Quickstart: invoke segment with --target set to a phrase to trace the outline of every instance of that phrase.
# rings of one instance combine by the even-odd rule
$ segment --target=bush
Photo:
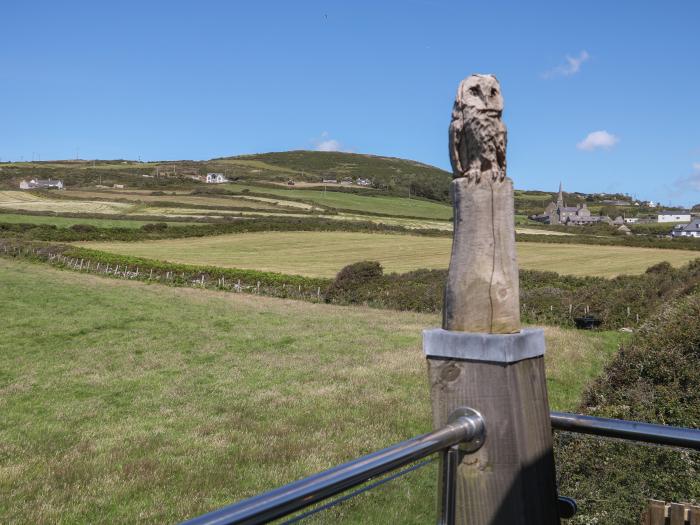
[[[592,415],[696,428],[700,428],[700,325],[700,294],[695,293],[683,299],[667,304],[641,328],[630,342],[625,345],[601,377],[586,392],[580,411]],[[637,524],[647,498],[678,502],[700,502],[700,453],[620,443],[588,438],[576,438],[563,434],[557,437],[558,473],[561,493],[578,499],[581,513],[573,523],[598,523]]]
[[[73,232],[82,233],[90,233],[98,231],[98,228],[92,225],[86,224],[74,224],[69,227]]]
[[[345,266],[337,275],[335,279],[326,291],[326,302],[333,302],[333,299],[345,296],[351,291],[377,280],[383,276],[383,269],[380,263],[376,261],[362,261]]]
[[[168,224],[161,222],[159,223],[154,223],[144,224],[140,229],[146,232],[162,232],[168,230]]]

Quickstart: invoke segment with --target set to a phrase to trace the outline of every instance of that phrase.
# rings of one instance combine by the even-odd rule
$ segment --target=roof
[[[700,219],[695,219],[689,223],[678,228],[678,230],[686,231],[691,232],[689,231],[700,232]]]
[[[687,210],[677,211],[663,210],[657,211],[657,215],[689,215],[692,213],[691,212]]]

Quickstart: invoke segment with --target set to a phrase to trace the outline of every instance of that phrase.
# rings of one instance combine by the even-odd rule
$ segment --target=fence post
[[[455,177],[451,187],[454,203],[454,236],[443,310],[443,328],[424,331],[423,345],[427,359],[434,429],[445,425],[451,412],[462,406],[469,406],[482,414],[487,433],[483,446],[476,451],[462,450],[456,470],[454,523],[461,525],[548,525],[559,524],[551,430],[544,367],[544,335],[541,329],[520,329],[518,272],[515,248],[513,184],[505,175],[505,128],[500,119],[502,100],[497,80],[492,76],[473,75],[460,84],[450,127],[450,154]],[[443,480],[450,463],[443,453],[439,483],[439,502],[449,498],[450,486]],[[442,509],[439,523],[446,523],[451,517]]]

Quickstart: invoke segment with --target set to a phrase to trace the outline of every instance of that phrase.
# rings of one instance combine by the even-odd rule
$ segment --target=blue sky
[[[375,1],[197,1],[43,2],[11,0],[0,3],[0,160],[71,158],[198,159],[257,152],[296,149],[334,149],[415,159],[448,169],[447,134],[451,106],[459,80],[472,73],[495,73],[501,82],[506,106],[504,118],[509,130],[509,173],[518,188],[555,190],[560,180],[568,191],[618,191],[668,203],[700,203],[700,2],[589,1],[585,2],[458,2],[433,0]]]

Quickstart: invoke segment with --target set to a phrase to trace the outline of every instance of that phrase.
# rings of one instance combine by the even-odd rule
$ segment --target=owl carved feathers
[[[460,83],[453,108],[449,132],[449,149],[454,178],[465,177],[471,182],[480,183],[482,176],[491,177],[492,181],[502,182],[506,176],[506,153],[507,131],[501,119],[503,108],[503,100],[498,80],[492,75],[471,75]]]

